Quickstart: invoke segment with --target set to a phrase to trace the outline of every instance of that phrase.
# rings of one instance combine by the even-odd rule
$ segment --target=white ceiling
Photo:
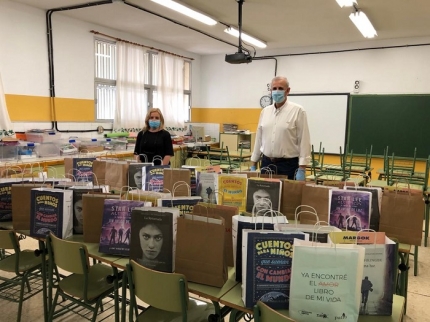
[[[377,30],[378,36],[372,40],[365,39],[348,18],[352,8],[340,8],[335,0],[246,0],[243,4],[242,27],[244,31],[266,42],[267,51],[297,47],[332,45],[346,45],[361,43],[367,47],[378,44],[382,39],[386,45],[395,40],[399,43],[410,44],[411,38],[430,37],[430,0],[357,0],[359,8],[365,12]],[[126,4],[121,0],[114,0],[113,3],[54,13],[56,15],[64,15],[129,33],[198,54],[210,54],[233,53],[237,51],[232,45],[238,45],[238,39],[223,32],[225,26],[220,23],[214,26],[207,26],[159,5],[149,0],[125,0],[126,3],[135,5],[186,25],[221,40],[217,40],[192,29],[177,24],[153,14],[138,9]],[[219,22],[238,27],[238,6],[237,0],[176,0],[209,15]],[[12,0],[42,9],[52,9],[96,2],[92,0]],[[264,51],[257,49],[257,56],[263,55]]]

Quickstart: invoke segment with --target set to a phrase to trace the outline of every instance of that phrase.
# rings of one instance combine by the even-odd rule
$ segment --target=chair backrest
[[[52,258],[56,265],[60,268],[69,272],[77,274],[84,274],[88,273],[89,265],[88,252],[86,246],[81,243],[69,241],[61,239],[50,233],[47,240],[50,259]],[[83,265],[83,257],[82,252],[84,252],[85,265]]]
[[[18,243],[15,232],[11,230],[0,230],[0,249],[14,249],[14,251],[16,246],[17,248]]]
[[[132,283],[135,295],[144,302],[152,306],[162,310],[174,312],[182,312],[186,314],[188,299],[188,294],[187,281],[184,275],[175,273],[168,273],[152,270],[136,263],[134,260],[130,260],[130,264],[127,267],[128,273]]]
[[[286,316],[283,315],[271,308],[264,303],[260,301],[258,301],[256,305],[254,307],[254,318],[255,322],[293,322],[295,321],[291,319]]]

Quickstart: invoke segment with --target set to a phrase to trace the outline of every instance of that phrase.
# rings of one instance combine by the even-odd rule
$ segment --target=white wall
[[[45,11],[7,0],[0,0],[0,67],[5,93],[12,94],[38,96],[49,96],[49,76]],[[94,36],[89,30],[95,30],[105,34],[164,50],[188,57],[194,58],[192,65],[192,81],[193,103],[199,105],[200,95],[200,56],[149,40],[115,30],[69,18],[57,12],[52,14],[55,82],[55,93],[57,97],[85,99],[94,99]],[[93,129],[97,128],[97,123],[73,123],[69,122],[58,125],[61,130],[82,130]],[[30,123],[17,123],[14,124],[14,131],[23,131],[34,128],[50,128],[50,122]],[[85,136],[95,136],[95,133],[89,133]],[[106,128],[110,128],[108,124],[101,124]]]
[[[360,94],[426,93],[430,93],[430,46],[355,51],[349,52],[281,57],[277,57],[278,62],[277,75],[287,76],[290,82],[291,93],[345,93],[352,92],[355,80],[360,80]],[[249,64],[233,65],[226,63],[223,55],[202,56],[201,70],[202,90],[200,107],[237,108],[246,108],[259,107],[259,98],[266,93],[266,84],[270,82],[274,75],[275,69],[275,60],[258,60]],[[310,48],[294,49],[295,52],[304,53],[332,50],[339,50],[339,46],[330,48]],[[278,54],[290,54],[292,50],[277,51]],[[422,43],[430,43],[430,39],[418,39]],[[396,43],[407,43],[411,40],[401,40]],[[265,55],[259,52],[256,56]]]

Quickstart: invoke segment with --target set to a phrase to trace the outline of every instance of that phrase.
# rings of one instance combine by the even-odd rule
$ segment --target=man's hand
[[[305,168],[303,168],[299,167],[296,173],[296,175],[295,179],[298,181],[305,181]]]

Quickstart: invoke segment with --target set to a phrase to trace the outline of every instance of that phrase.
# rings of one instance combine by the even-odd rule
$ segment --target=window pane
[[[95,77],[103,79],[116,80],[116,47],[115,43],[105,42],[107,41],[95,40]]]
[[[149,53],[145,53],[144,58],[144,67],[145,65],[144,74],[145,72],[144,79],[144,84],[150,84],[149,79],[150,72],[148,67],[149,65],[149,58],[150,54]]]
[[[152,54],[152,80],[151,84],[156,86],[158,83],[158,60],[159,62],[158,55],[156,54]]]
[[[187,61],[184,61],[184,90],[191,90],[191,63]]]
[[[191,113],[190,99],[190,95],[189,94],[185,94],[184,97],[184,106],[186,106],[187,107],[188,115],[184,115],[184,121],[190,121],[191,117],[190,113]]]
[[[96,114],[97,119],[114,119],[115,108],[116,104],[116,86],[101,84],[97,84],[96,91],[96,100],[97,104],[96,108],[97,116]]]

